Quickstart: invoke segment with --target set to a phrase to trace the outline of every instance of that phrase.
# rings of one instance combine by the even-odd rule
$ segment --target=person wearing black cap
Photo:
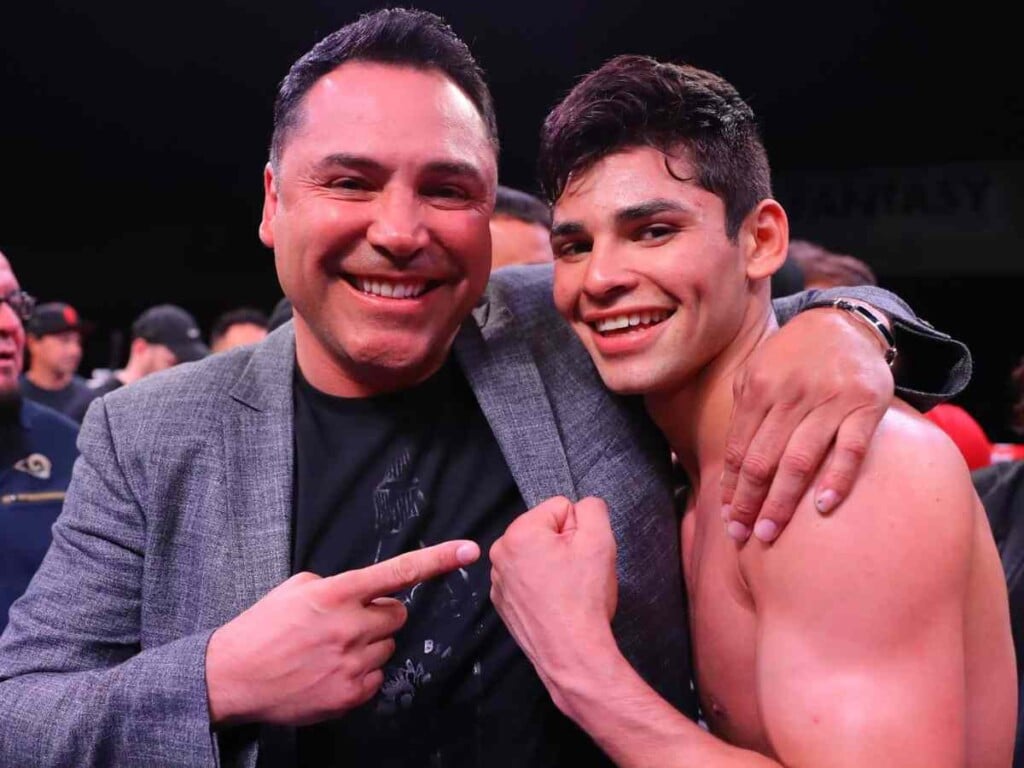
[[[93,400],[122,386],[180,363],[191,362],[201,359],[209,353],[209,349],[202,340],[198,324],[193,316],[183,308],[172,304],[162,304],[151,307],[138,316],[131,328],[132,338],[128,361],[124,367],[96,385],[87,387],[85,393],[77,398],[71,405],[68,412],[71,417],[81,421]]]
[[[87,328],[73,306],[62,302],[50,302],[37,305],[26,325],[26,342],[29,355],[28,368],[19,380],[23,396],[67,415],[71,415],[71,407],[90,392],[84,379],[76,373],[82,357],[82,337]]]

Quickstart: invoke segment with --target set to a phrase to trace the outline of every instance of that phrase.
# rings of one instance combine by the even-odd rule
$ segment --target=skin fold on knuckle
[[[787,452],[781,461],[778,474],[790,482],[802,482],[813,473],[820,461],[821,456],[801,451],[796,452]]]
[[[864,460],[868,452],[869,438],[862,435],[857,435],[853,436],[845,435],[838,443],[836,449],[836,455],[843,463],[850,463],[858,465]]]
[[[745,446],[740,442],[738,438],[731,438],[726,446],[724,456],[725,471],[723,473],[723,483],[729,483],[734,487],[738,479],[738,474],[743,464],[745,453]]]
[[[743,461],[740,470],[741,481],[749,488],[758,489],[766,489],[773,478],[775,473],[775,467],[772,461],[761,455],[747,455]]]

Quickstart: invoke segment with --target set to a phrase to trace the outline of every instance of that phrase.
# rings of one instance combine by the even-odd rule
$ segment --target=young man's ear
[[[788,218],[782,206],[774,199],[766,199],[761,201],[747,217],[742,230],[748,246],[745,250],[748,279],[755,280],[769,277],[780,268],[785,261],[787,255],[789,240]]]
[[[274,242],[273,220],[275,216],[278,201],[275,177],[272,165],[268,162],[265,167],[263,176],[264,182],[264,200],[262,216],[258,231],[261,242],[268,247],[273,248]]]

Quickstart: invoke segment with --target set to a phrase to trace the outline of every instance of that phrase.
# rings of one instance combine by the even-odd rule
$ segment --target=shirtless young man
[[[708,71],[622,56],[586,77],[546,119],[540,167],[554,210],[555,303],[587,347],[605,383],[615,392],[640,394],[691,479],[682,527],[683,563],[688,592],[696,681],[709,733],[662,701],[625,662],[609,628],[616,607],[615,540],[602,501],[554,499],[517,519],[492,549],[494,603],[559,706],[622,766],[922,766],[1010,766],[1016,707],[1014,662],[1004,577],[983,511],[955,445],[910,407],[897,400],[867,447],[862,479],[839,511],[827,517],[816,512],[812,494],[803,497],[785,535],[769,545],[756,536],[738,542],[722,523],[719,493],[735,379],[743,363],[776,328],[769,297],[770,276],[784,261],[788,239],[786,212],[771,196],[769,168],[752,112],[731,85]]]

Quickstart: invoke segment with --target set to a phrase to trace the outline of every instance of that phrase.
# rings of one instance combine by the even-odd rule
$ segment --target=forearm
[[[73,765],[114,765],[217,766],[217,750],[210,730],[203,670],[208,631],[144,651],[115,666],[78,671],[57,671],[52,664],[45,668],[37,662],[49,656],[41,643],[18,643],[16,638],[5,637],[0,676],[0,765],[66,766]],[[46,671],[25,672],[34,665]]]
[[[578,663],[545,676],[552,698],[563,712],[585,730],[620,768],[768,768],[779,764],[757,753],[728,745],[677,711],[649,687],[614,647],[604,640],[595,648],[588,649]]]
[[[775,300],[772,304],[781,325],[803,310],[825,306],[836,298],[845,297],[865,302],[885,313],[890,320],[899,355],[894,370],[897,392],[903,398],[919,409],[924,410],[959,393],[969,382],[972,370],[972,360],[969,350],[963,343],[936,329],[916,315],[907,303],[891,292],[874,286],[853,286],[832,289],[806,291],[793,296]]]

